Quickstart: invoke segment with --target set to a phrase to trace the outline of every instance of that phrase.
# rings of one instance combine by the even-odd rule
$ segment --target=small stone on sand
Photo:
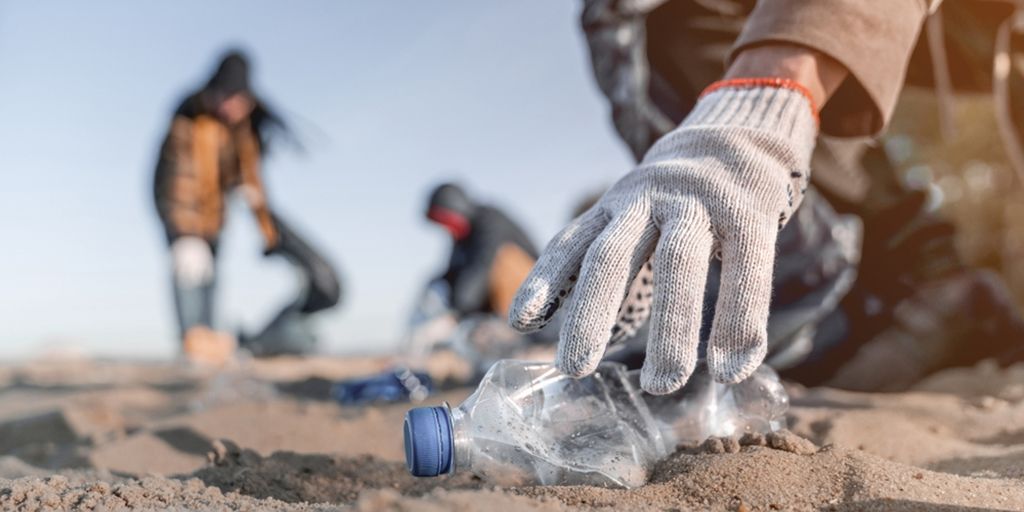
[[[800,455],[810,455],[818,452],[817,447],[814,443],[787,430],[780,430],[780,431],[769,433],[766,437],[767,445],[774,449],[791,452]]]
[[[759,432],[749,432],[744,434],[740,438],[738,443],[742,446],[765,446],[766,444],[765,436]]]

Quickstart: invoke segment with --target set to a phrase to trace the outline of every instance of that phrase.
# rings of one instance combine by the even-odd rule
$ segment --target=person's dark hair
[[[266,151],[272,139],[279,135],[294,139],[290,129],[284,120],[258,95],[251,89],[249,59],[243,51],[234,48],[223,55],[214,73],[204,86],[184,100],[175,114],[193,118],[200,114],[209,114],[215,111],[218,104],[229,96],[238,93],[247,93],[254,101],[254,109],[250,116],[250,121],[259,141],[262,151]]]

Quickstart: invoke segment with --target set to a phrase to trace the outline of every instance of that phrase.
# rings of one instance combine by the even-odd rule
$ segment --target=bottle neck
[[[453,457],[452,466],[450,472],[454,474],[457,471],[467,471],[471,467],[472,459],[472,442],[470,438],[469,431],[468,419],[462,409],[457,407],[453,409],[446,402],[445,406],[449,408],[449,416],[452,422],[451,429],[453,437]]]

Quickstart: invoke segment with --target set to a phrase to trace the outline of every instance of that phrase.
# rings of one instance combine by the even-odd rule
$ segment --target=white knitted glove
[[[640,383],[646,391],[657,394],[670,393],[685,384],[697,361],[703,297],[711,255],[719,254],[723,263],[722,280],[707,356],[710,371],[717,381],[731,383],[745,379],[760,365],[767,351],[767,327],[777,233],[799,205],[808,181],[810,157],[817,132],[816,112],[805,92],[782,80],[765,87],[761,78],[735,85],[722,83],[709,89],[684,122],[653,145],[637,168],[621,179],[591,208],[553,238],[519,291],[509,314],[512,327],[528,332],[541,328],[567,299],[568,309],[555,360],[559,369],[572,377],[591,374],[601,359],[632,281],[653,254],[653,295],[650,337]],[[631,304],[644,304],[650,292],[639,282],[630,290],[642,296],[629,299]]]
[[[214,276],[214,261],[212,251],[209,243],[199,237],[191,236],[183,236],[174,240],[170,248],[175,279],[180,287],[191,288],[203,285],[211,281]]]

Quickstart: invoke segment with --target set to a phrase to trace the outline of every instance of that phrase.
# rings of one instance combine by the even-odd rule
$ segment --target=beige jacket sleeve
[[[891,115],[904,81],[906,67],[925,18],[936,0],[760,0],[748,20],[732,52],[732,56],[747,47],[776,42],[794,43],[819,51],[835,59],[850,71],[850,75],[821,111],[822,132],[837,136],[859,136],[876,134],[882,130]]]

